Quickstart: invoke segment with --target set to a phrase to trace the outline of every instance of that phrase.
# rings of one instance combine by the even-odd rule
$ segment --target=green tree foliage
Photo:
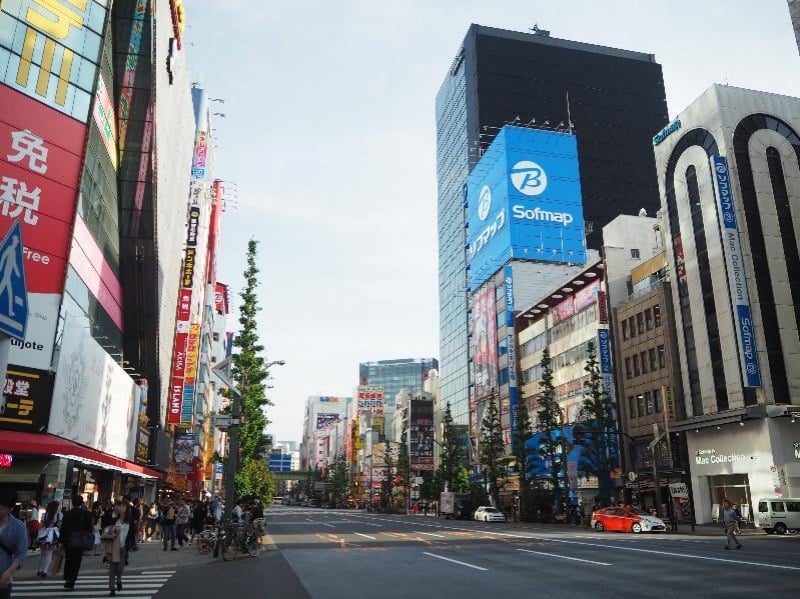
[[[269,374],[262,355],[264,348],[259,342],[256,317],[261,308],[258,304],[256,289],[259,283],[256,262],[258,242],[252,239],[248,243],[248,248],[246,257],[247,267],[244,273],[245,287],[240,294],[241,300],[239,323],[241,328],[233,343],[238,350],[232,357],[231,375],[241,395],[242,408],[241,421],[239,432],[239,470],[236,474],[237,495],[243,495],[254,488],[255,482],[248,479],[251,473],[259,471],[250,467],[251,462],[258,459],[258,453],[268,421],[263,409],[273,404],[266,398],[266,384]]]
[[[398,454],[396,466],[397,472],[395,479],[395,484],[403,488],[407,495],[409,491],[411,472],[411,468],[407,442],[406,441],[407,430],[402,436],[398,448]]]
[[[447,401],[444,417],[442,431],[442,439],[440,444],[440,463],[437,472],[437,479],[443,491],[446,485],[449,491],[457,491],[455,486],[459,471],[463,464],[464,457],[462,448],[458,441],[455,424],[452,417],[450,403]]]
[[[520,515],[521,519],[527,520],[529,516],[530,500],[530,488],[527,463],[528,459],[528,449],[526,444],[532,436],[531,422],[529,413],[525,400],[517,401],[516,410],[516,427],[512,444],[514,457],[516,462],[516,468],[519,479],[519,483]]]
[[[391,509],[393,502],[393,491],[395,471],[395,463],[388,446],[384,458],[384,467],[385,475],[381,485],[380,500],[381,507],[385,510]]]
[[[560,497],[559,474],[561,470],[561,446],[560,431],[561,409],[556,400],[551,359],[549,349],[545,348],[542,357],[541,366],[542,370],[541,391],[538,398],[537,429],[541,432],[545,433],[539,446],[539,454],[543,461],[549,465],[549,478],[554,498]]]
[[[344,455],[340,453],[336,457],[332,468],[330,468],[328,480],[331,486],[331,499],[334,507],[344,507],[346,504],[346,497],[349,485],[349,476],[348,465]]]
[[[489,492],[494,506],[499,506],[499,493],[501,481],[506,472],[505,459],[505,446],[503,440],[503,434],[498,407],[494,395],[489,397],[485,415],[482,422],[482,433],[480,445],[480,461],[484,476],[489,485]]]
[[[239,471],[243,475],[241,479],[241,486],[239,486],[239,481],[237,481],[237,490],[240,491],[242,496],[255,496],[266,506],[271,506],[276,487],[276,482],[273,475],[268,469],[266,462],[262,460],[251,460]]]
[[[602,376],[599,365],[594,340],[590,340],[587,345],[588,358],[584,369],[590,377],[584,384],[587,391],[584,395],[584,400],[581,412],[585,436],[581,444],[581,451],[582,457],[580,470],[583,475],[588,476],[596,475],[600,483],[600,496],[601,504],[605,505],[610,496],[610,473],[614,465],[614,460],[609,456],[608,437],[607,432],[614,428],[609,397],[603,384]]]

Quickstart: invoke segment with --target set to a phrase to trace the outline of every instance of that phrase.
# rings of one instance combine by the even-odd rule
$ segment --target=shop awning
[[[164,475],[159,472],[135,463],[107,454],[50,434],[43,434],[3,431],[0,435],[0,453],[43,455],[49,455],[71,459],[86,465],[109,470],[114,470],[127,475],[143,478],[160,478]]]

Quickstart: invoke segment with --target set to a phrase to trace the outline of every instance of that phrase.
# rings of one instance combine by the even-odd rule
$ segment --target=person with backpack
[[[167,552],[167,546],[171,541],[171,551],[178,551],[175,545],[176,541],[176,527],[175,529],[176,512],[175,507],[171,500],[167,499],[163,508],[163,517],[161,525],[163,544],[163,550]]]
[[[92,528],[92,520],[90,512],[85,508],[83,496],[75,494],[72,498],[72,508],[63,516],[60,535],[60,541],[64,548],[65,563],[64,568],[64,589],[70,591],[74,590],[80,569],[83,553],[92,549],[94,545],[94,536]]]
[[[40,549],[40,556],[37,576],[45,578],[50,567],[53,554],[59,543],[60,534],[59,527],[63,517],[59,509],[60,505],[58,501],[51,501],[47,506],[42,525],[39,533],[37,539]]]
[[[15,491],[9,489],[0,491],[0,599],[7,599],[11,598],[12,579],[13,573],[21,568],[27,556],[28,544],[28,534],[24,523],[13,515],[12,511],[17,502],[17,495]]]
[[[178,543],[182,547],[186,541],[191,542],[186,536],[190,517],[191,515],[191,509],[182,496],[178,500],[178,506],[176,514],[176,535],[178,539]]]

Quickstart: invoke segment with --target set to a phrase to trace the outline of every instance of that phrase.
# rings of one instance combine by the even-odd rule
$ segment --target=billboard
[[[339,413],[318,413],[316,416],[316,421],[315,430],[321,430],[327,428],[328,425],[335,421],[339,419]]]
[[[200,332],[201,324],[195,323],[190,326],[187,339],[186,352],[186,360],[184,373],[183,390],[183,397],[181,411],[181,423],[191,423],[193,414],[194,404],[194,395],[198,365]]]
[[[577,264],[584,264],[586,257],[582,203],[576,139],[572,134],[505,125],[467,179],[466,191],[468,210],[468,256],[471,292],[476,289],[511,258]]]
[[[743,257],[737,225],[734,202],[726,157],[711,155],[710,160],[714,178],[714,184],[718,201],[718,216],[721,227],[723,251],[725,259],[730,296],[733,306],[739,350],[740,364],[745,387],[761,387],[761,379],[759,363],[756,347]]]
[[[433,451],[434,439],[433,412],[433,400],[413,400],[410,405],[411,411],[409,433],[409,456],[412,471],[434,471]]]
[[[487,285],[473,296],[472,315],[472,339],[473,347],[472,351],[475,386],[475,397],[479,399],[489,394],[498,384],[497,349],[497,324],[495,290],[494,285]]]
[[[513,270],[511,266],[507,264],[504,268],[505,321],[506,327],[506,339],[508,363],[509,408],[511,416],[510,421],[510,434],[513,439],[517,426],[517,406],[519,398],[517,375],[516,350],[514,303]]]
[[[184,474],[192,471],[194,444],[195,434],[179,434],[175,436],[173,448],[173,460],[175,464],[175,472]]]
[[[47,428],[51,403],[52,393],[53,375],[45,370],[12,367],[5,374],[3,391],[0,397],[0,430],[10,430],[28,432],[44,432]]]

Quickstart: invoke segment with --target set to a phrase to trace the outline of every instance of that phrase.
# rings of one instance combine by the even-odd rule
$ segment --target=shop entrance
[[[716,522],[721,521],[724,501],[728,500],[739,507],[743,519],[747,522],[752,522],[752,513],[748,474],[731,474],[729,475],[708,476],[708,481],[710,496],[712,520]]]

